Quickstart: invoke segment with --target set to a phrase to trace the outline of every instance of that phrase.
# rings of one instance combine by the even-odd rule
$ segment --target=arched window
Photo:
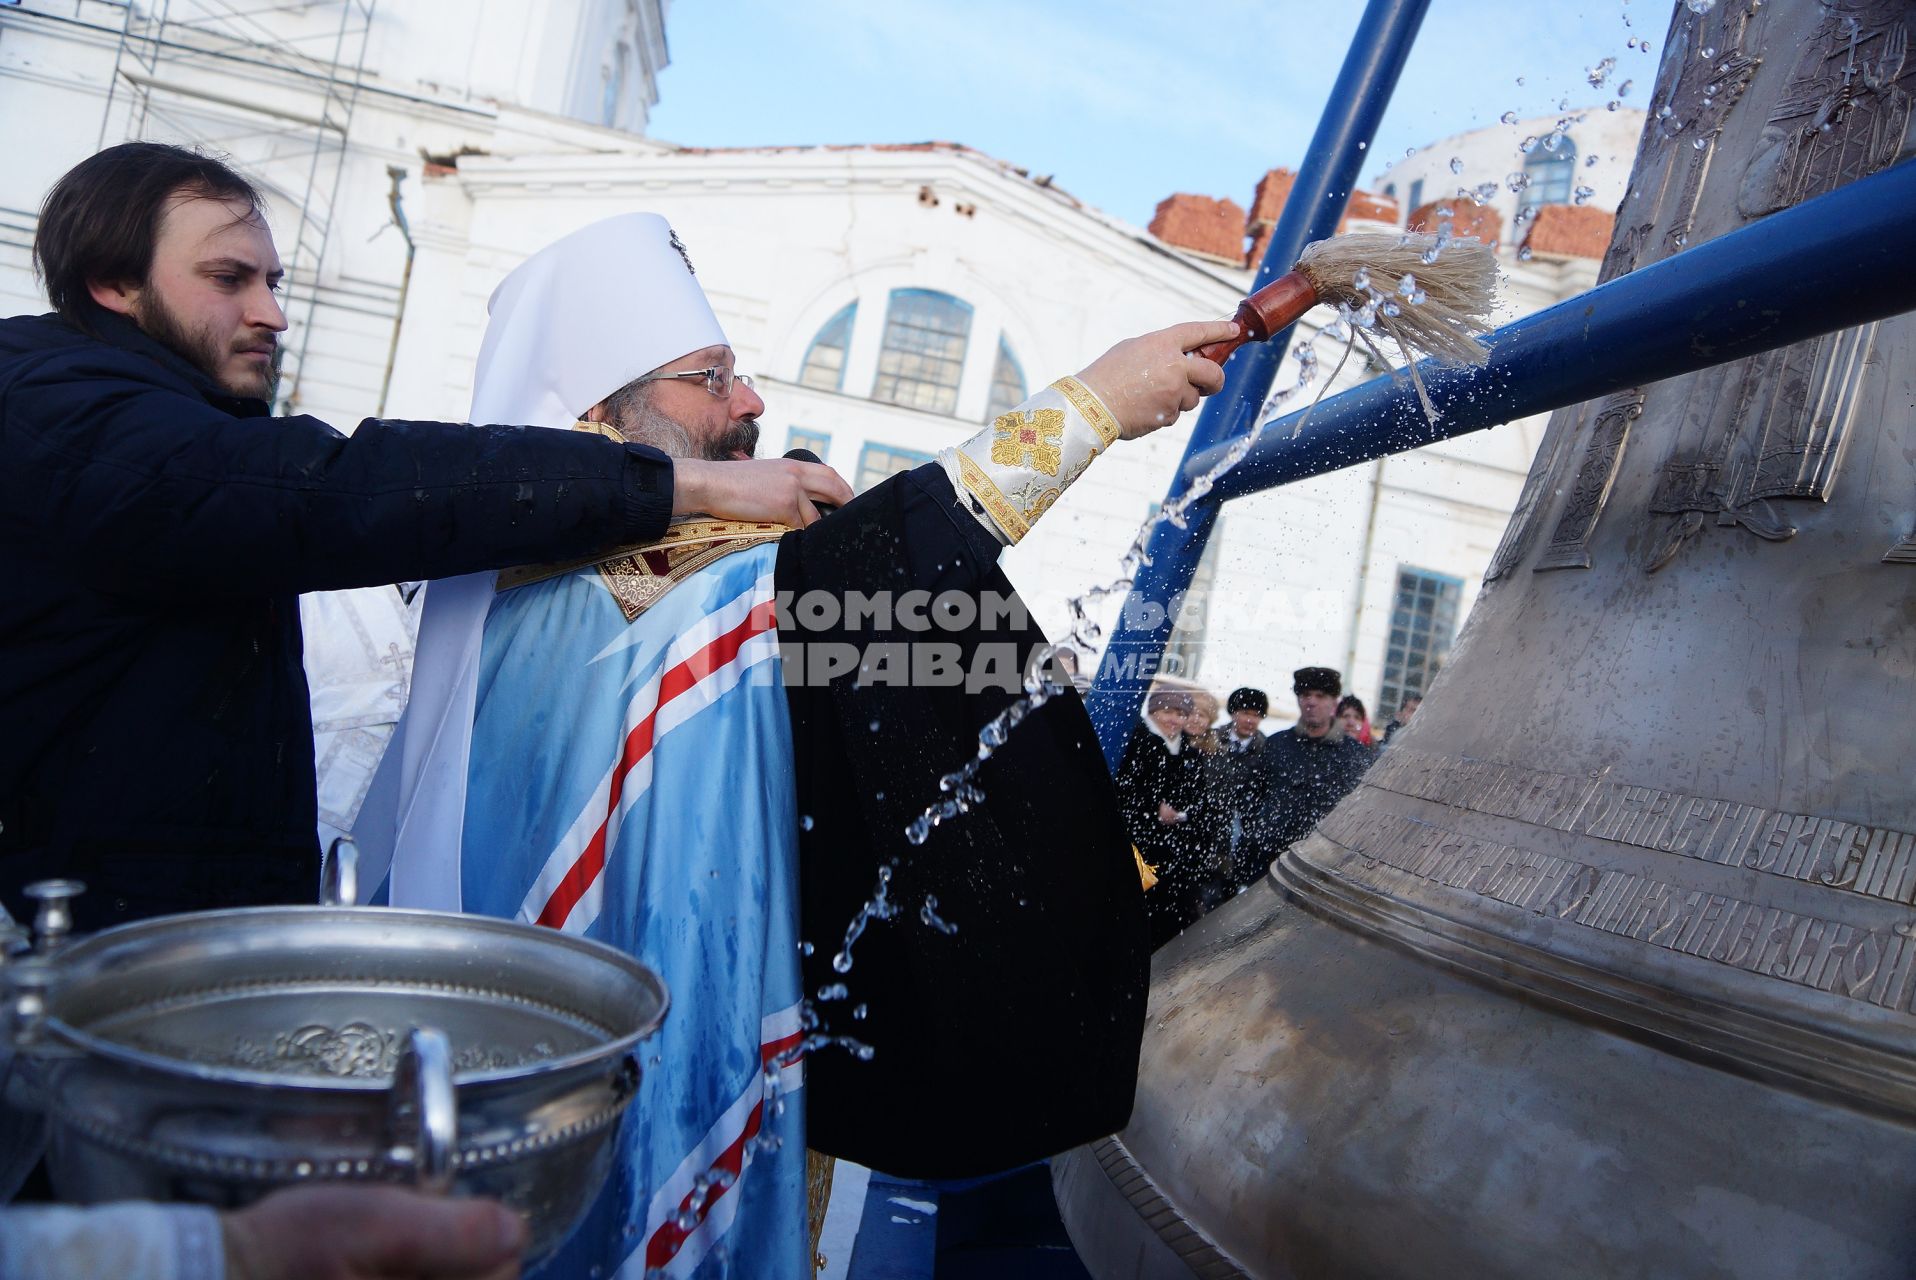
[[[1525,160],[1524,172],[1529,184],[1523,190],[1521,206],[1527,209],[1547,204],[1565,204],[1571,201],[1576,169],[1577,147],[1567,135],[1558,135],[1554,149],[1548,146],[1550,139],[1546,138],[1531,151]]]
[[[1027,399],[1026,382],[1020,365],[1005,341],[1001,336],[992,383],[991,396],[985,415],[988,422]]]
[[[831,391],[841,390],[844,370],[856,308],[855,301],[839,311],[821,327],[806,354],[799,377],[801,385]]]
[[[947,294],[921,289],[895,289],[891,293],[872,399],[947,414],[955,412],[972,314],[970,305]]]

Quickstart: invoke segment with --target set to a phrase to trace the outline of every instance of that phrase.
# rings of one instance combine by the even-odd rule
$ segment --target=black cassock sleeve
[[[1083,703],[1069,691],[1028,716],[978,774],[985,802],[910,844],[906,826],[941,796],[938,781],[977,753],[979,730],[1016,695],[942,680],[893,682],[879,673],[918,644],[954,645],[962,672],[989,666],[988,644],[1025,657],[1045,638],[1029,619],[962,621],[932,605],[929,630],[917,630],[902,611],[822,628],[797,621],[829,612],[798,607],[780,621],[789,682],[795,645],[852,644],[868,661],[823,683],[789,683],[801,824],[801,937],[814,948],[803,960],[808,996],[843,983],[846,995],[815,1001],[826,1034],[851,1036],[873,1050],[867,1061],[833,1046],[814,1052],[807,1064],[808,1141],[813,1148],[905,1177],[964,1177],[1015,1166],[1117,1131],[1131,1111],[1149,974],[1141,887],[1111,780]],[[1016,598],[996,563],[997,543],[966,511],[936,464],[893,478],[780,545],[776,574],[780,595],[958,591],[981,603]],[[873,921],[852,948],[849,971],[834,967],[850,925],[877,886],[881,867],[890,869],[891,919]]]
[[[0,387],[0,510],[42,553],[100,590],[176,603],[183,597],[237,598],[385,584],[588,554],[662,535],[672,510],[673,463],[657,451],[571,431],[368,419],[349,437],[314,417],[240,417],[209,402],[155,360],[101,343],[83,343],[55,353]],[[266,409],[255,401],[226,401],[233,411]]]

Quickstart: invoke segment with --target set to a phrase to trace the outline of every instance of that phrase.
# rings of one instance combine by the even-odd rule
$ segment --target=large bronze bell
[[[1916,324],[1908,314],[1558,412],[1466,629],[1419,715],[1348,799],[1253,888],[1157,955],[1136,1114],[1122,1135],[1058,1162],[1056,1187],[1074,1243],[1097,1276],[1883,1276],[1916,1273]],[[1876,171],[1909,154],[1916,6],[1894,0],[1677,5],[1635,170],[1604,270],[1611,277]]]

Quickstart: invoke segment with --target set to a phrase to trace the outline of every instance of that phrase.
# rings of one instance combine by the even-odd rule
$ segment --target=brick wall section
[[[1254,267],[1261,262],[1285,203],[1294,185],[1296,174],[1288,169],[1279,168],[1268,171],[1258,184],[1247,223],[1247,231],[1252,241],[1248,263]],[[1399,209],[1395,200],[1359,190],[1352,194],[1337,230],[1340,235],[1347,230],[1352,219],[1396,223]]]
[[[1475,238],[1493,247],[1500,243],[1502,218],[1494,207],[1480,206],[1469,200],[1444,199],[1427,203],[1412,211],[1406,225],[1409,231],[1435,233],[1439,228],[1438,210],[1447,208],[1452,211],[1451,224],[1452,234],[1459,238]]]
[[[1555,204],[1539,207],[1522,244],[1535,253],[1600,260],[1608,249],[1614,229],[1615,215],[1595,207]]]
[[[1247,264],[1255,268],[1262,260],[1278,219],[1295,181],[1296,173],[1284,168],[1275,168],[1268,171],[1257,183],[1251,208],[1246,224],[1246,230],[1251,240]]]
[[[1295,183],[1296,174],[1287,168],[1275,168],[1268,171],[1257,183],[1248,223],[1254,233],[1262,224],[1274,226]]]
[[[1178,193],[1160,202],[1148,228],[1162,242],[1213,257],[1256,267],[1261,259],[1296,180],[1296,172],[1283,168],[1270,169],[1257,183],[1250,212],[1244,215],[1232,200]],[[1337,232],[1344,232],[1352,219],[1396,223],[1399,208],[1395,200],[1359,190],[1353,193]],[[1247,256],[1243,241],[1247,235],[1251,242]]]
[[[1151,234],[1166,244],[1234,263],[1242,263],[1244,252],[1245,214],[1241,207],[1228,198],[1220,199],[1178,192],[1159,202],[1148,228]]]
[[[1395,199],[1360,190],[1352,193],[1347,206],[1345,224],[1352,219],[1386,222],[1396,225],[1399,210]],[[1345,228],[1340,223],[1340,232]]]

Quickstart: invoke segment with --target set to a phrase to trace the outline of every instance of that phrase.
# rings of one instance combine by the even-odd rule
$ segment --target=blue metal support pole
[[[1370,0],[1259,268],[1253,290],[1289,271],[1306,245],[1334,234],[1430,0]],[[1174,626],[1163,606],[1188,588],[1215,523],[1217,503],[1211,495],[1192,506],[1184,529],[1160,523],[1148,543],[1149,564],[1139,570],[1087,703],[1107,759],[1115,769],[1141,697]],[[1189,460],[1254,427],[1288,346],[1288,334],[1242,348],[1227,362],[1225,387],[1207,402],[1165,502],[1179,499],[1192,474]]]
[[[1683,251],[1489,334],[1490,362],[1482,368],[1444,367],[1427,360],[1419,369],[1441,418],[1434,426],[1427,421],[1406,376],[1387,374],[1272,424],[1250,454],[1217,481],[1211,495],[1225,500],[1721,363],[1916,309],[1916,161],[1909,161]],[[1185,482],[1221,461],[1229,445],[1220,443],[1184,462]]]

